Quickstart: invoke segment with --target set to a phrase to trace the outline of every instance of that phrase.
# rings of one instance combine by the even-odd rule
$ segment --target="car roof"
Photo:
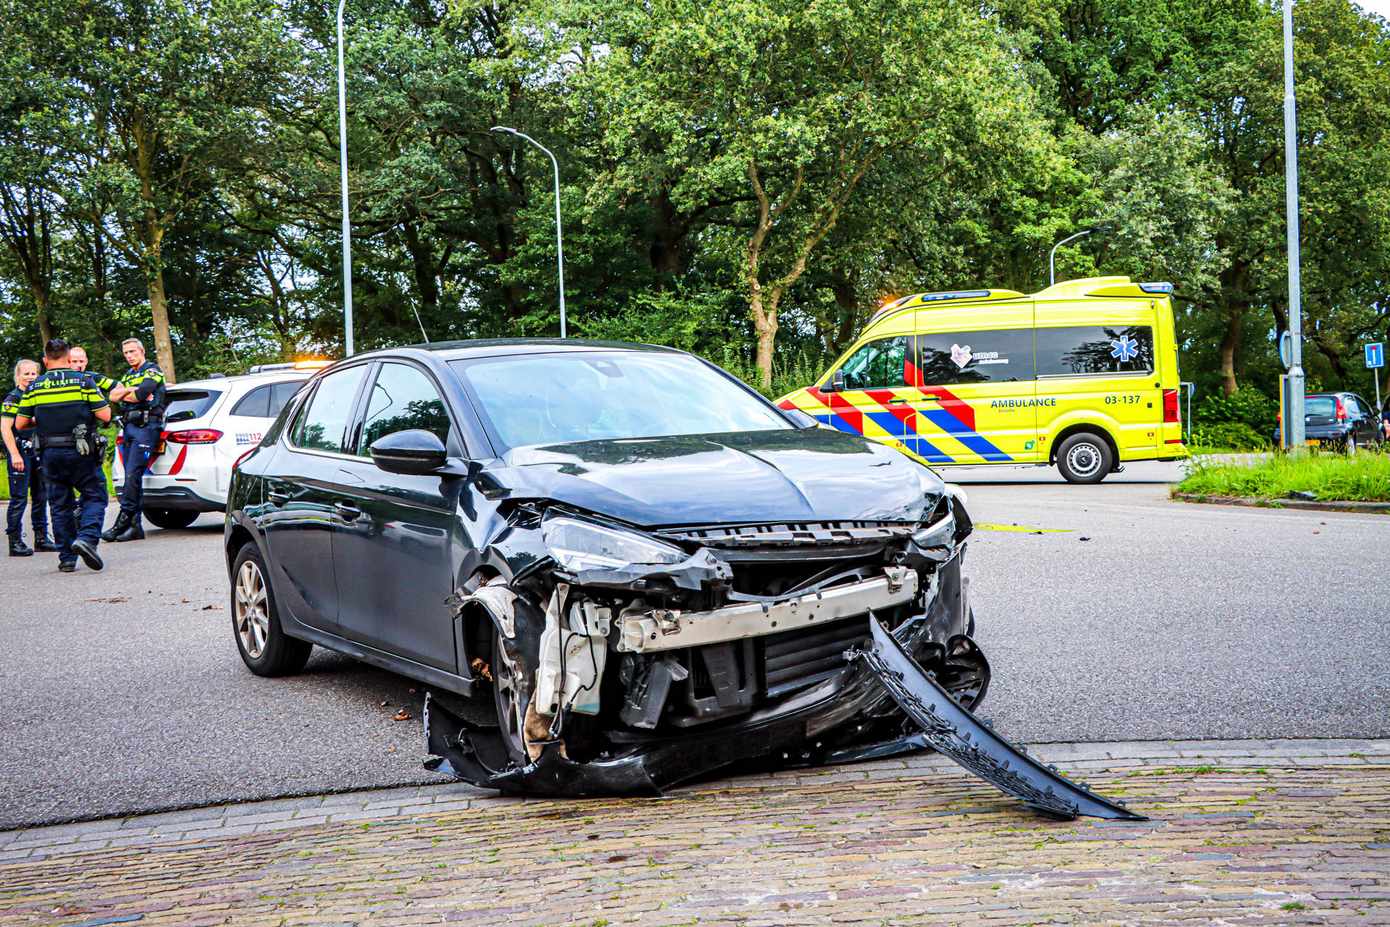
[[[208,378],[198,380],[182,381],[169,385],[168,391],[187,389],[197,389],[225,391],[230,387],[297,380],[307,380],[318,370],[310,369],[283,369],[272,371],[265,371],[260,373]]]
[[[595,351],[618,351],[675,354],[688,354],[677,349],[655,345],[616,341],[546,338],[509,338],[445,341],[414,344],[365,352],[354,357],[384,356],[406,352],[418,352],[431,354],[442,360],[454,360],[472,357]]]

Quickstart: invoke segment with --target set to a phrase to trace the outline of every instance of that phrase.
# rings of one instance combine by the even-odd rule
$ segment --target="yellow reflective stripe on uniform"
[[[68,402],[81,401],[88,401],[92,392],[75,386],[74,388],[53,389],[38,391],[31,395],[27,395],[21,402],[21,406],[34,405],[45,405]]]

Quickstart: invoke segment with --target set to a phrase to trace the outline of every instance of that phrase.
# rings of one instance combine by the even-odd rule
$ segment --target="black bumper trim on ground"
[[[871,622],[873,645],[869,651],[851,651],[850,658],[863,664],[911,719],[922,728],[924,744],[1028,806],[1049,815],[1070,819],[1081,815],[1120,820],[1147,820],[1142,816],[1096,794],[1028,756],[954,701],[932,676],[923,671],[891,633],[875,620]]]

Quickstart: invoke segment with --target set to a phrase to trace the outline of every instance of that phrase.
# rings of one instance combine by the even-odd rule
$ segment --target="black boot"
[[[34,552],[23,540],[22,537],[11,536],[9,540],[9,556],[14,557],[25,557],[32,556]]]
[[[36,539],[33,548],[36,552],[42,552],[47,553],[54,552],[58,552],[59,548],[53,540],[46,534],[40,535],[36,532]]]
[[[123,510],[118,513],[117,518],[112,526],[101,534],[101,540],[111,542],[117,540],[117,536],[123,533],[129,528],[131,521],[131,517]]]
[[[120,542],[131,541],[144,539],[145,535],[143,530],[141,514],[137,511],[129,520],[128,525],[125,530],[115,536],[115,541]]]

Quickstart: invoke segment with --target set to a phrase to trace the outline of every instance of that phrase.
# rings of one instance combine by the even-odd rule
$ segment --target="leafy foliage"
[[[1182,368],[1205,399],[1228,393],[1235,405],[1202,405],[1199,426],[1239,423],[1262,436],[1274,416],[1242,387],[1273,395],[1278,366],[1273,335],[1287,324],[1279,10],[1263,0],[1007,0],[983,6],[945,0],[348,0],[345,23],[355,340],[361,348],[445,338],[559,334],[553,170],[547,157],[494,125],[521,129],[558,154],[569,325],[581,336],[673,343],[727,365],[774,395],[811,379],[852,340],[878,301],[908,292],[976,286],[1040,289],[1052,243],[1086,225],[1112,227],[1058,251],[1061,277],[1114,272],[1178,283]],[[145,336],[184,377],[343,347],[334,9],[323,4],[174,0],[151,5],[118,0],[0,0],[0,344],[8,357],[29,356],[54,332],[87,344],[97,368],[117,367],[122,337]],[[1359,343],[1384,336],[1390,316],[1390,27],[1344,0],[1300,0],[1296,9],[1306,363],[1313,388],[1365,387]]]

